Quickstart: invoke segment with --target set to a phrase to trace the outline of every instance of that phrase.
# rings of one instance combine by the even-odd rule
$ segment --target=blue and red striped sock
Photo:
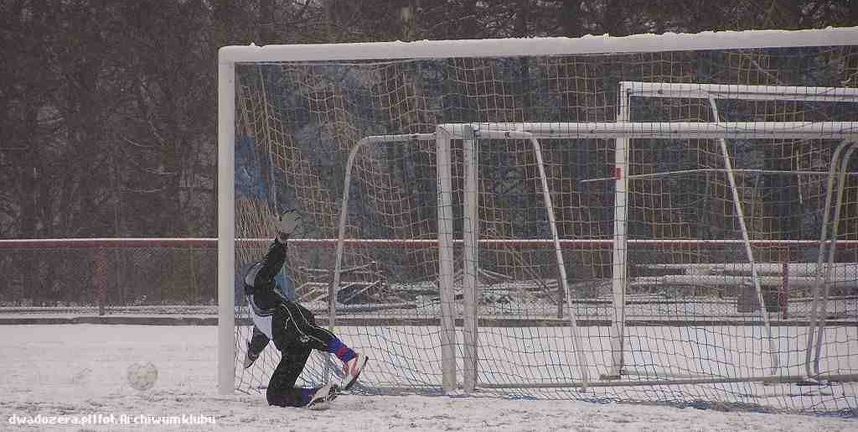
[[[301,396],[301,404],[302,406],[306,406],[310,401],[315,393],[318,389],[314,388],[302,388],[300,398]]]
[[[345,363],[352,359],[356,357],[356,353],[342,342],[342,341],[335,337],[328,343],[328,347],[327,351],[336,355],[339,359]]]

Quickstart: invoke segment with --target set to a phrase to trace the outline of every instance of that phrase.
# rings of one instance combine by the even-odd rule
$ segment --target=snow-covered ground
[[[481,397],[343,395],[326,411],[268,407],[261,396],[236,395],[222,396],[217,394],[215,386],[216,327],[210,326],[24,325],[20,326],[0,326],[0,430],[52,430],[81,432],[125,430],[151,430],[306,431],[325,430],[374,431],[379,430],[440,431],[449,430],[562,431],[731,431],[736,430],[825,432],[858,430],[858,419],[704,410],[624,404],[599,404],[562,400],[530,400]],[[144,393],[130,389],[124,378],[127,365],[140,360],[150,360],[159,367],[160,377],[154,389]],[[91,422],[87,424],[46,425],[14,425],[11,422],[34,420]],[[183,415],[187,424],[172,425],[154,424],[157,420],[181,421]],[[131,424],[119,424],[124,418]]]

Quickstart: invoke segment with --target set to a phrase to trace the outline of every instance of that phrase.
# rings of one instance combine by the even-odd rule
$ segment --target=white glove
[[[278,240],[284,243],[295,230],[299,224],[301,219],[300,215],[298,214],[296,210],[289,210],[278,217],[276,224],[277,236]]]

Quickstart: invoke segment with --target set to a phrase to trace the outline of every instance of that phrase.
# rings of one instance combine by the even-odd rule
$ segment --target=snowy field
[[[458,398],[409,395],[389,396],[342,395],[328,411],[268,407],[262,397],[244,395],[222,396],[217,394],[215,386],[216,327],[176,326],[31,325],[0,327],[0,431],[51,430],[84,432],[124,430],[325,431],[338,430],[361,431],[404,430],[413,431],[552,431],[731,431],[735,430],[825,432],[858,430],[858,419],[671,408],[660,406],[601,404],[563,400],[518,400],[486,397]],[[147,359],[158,365],[160,376],[154,389],[144,393],[133,390],[125,383],[124,374],[129,363]],[[10,422],[35,420],[91,423],[59,425],[15,425]],[[158,421],[181,421],[183,415],[192,424],[168,425],[154,423]],[[131,424],[119,424],[124,417]]]

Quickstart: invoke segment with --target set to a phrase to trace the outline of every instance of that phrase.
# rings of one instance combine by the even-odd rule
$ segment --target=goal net
[[[240,280],[247,265],[261,258],[273,236],[272,217],[284,209],[298,209],[304,221],[291,243],[282,285],[346,342],[372,359],[355,392],[489,393],[513,397],[559,398],[716,406],[723,405],[803,412],[852,411],[858,406],[858,162],[852,160],[858,126],[858,53],[855,28],[811,31],[587,38],[224,48],[221,53],[220,370],[221,389],[262,394],[280,355],[271,345],[250,369],[241,366],[251,330]],[[337,377],[339,366],[326,354],[314,353],[298,384],[314,385]]]

